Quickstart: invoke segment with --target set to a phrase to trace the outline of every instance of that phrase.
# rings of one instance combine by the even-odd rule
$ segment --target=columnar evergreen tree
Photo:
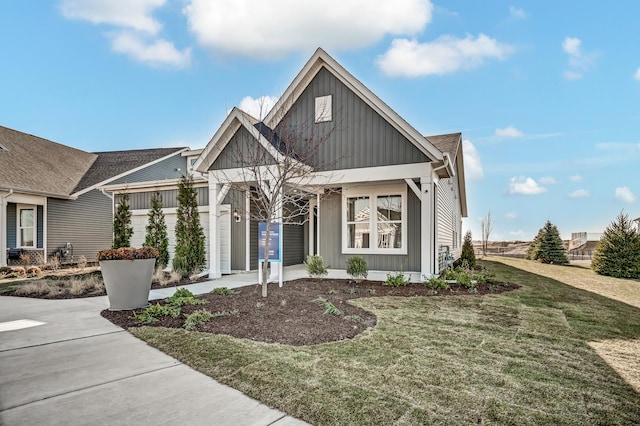
[[[466,260],[469,266],[472,267],[476,265],[476,259],[472,241],[472,234],[469,229],[465,234],[462,247],[461,254],[461,261],[463,262]]]
[[[156,261],[158,267],[165,267],[168,265],[169,257],[168,247],[169,243],[167,233],[167,228],[162,210],[162,197],[158,191],[152,195],[151,202],[151,209],[148,214],[148,223],[146,227],[146,233],[144,245],[156,248],[160,254]]]
[[[553,264],[565,264],[569,263],[564,246],[557,227],[548,220],[538,233],[534,242],[530,247],[531,253],[527,253],[531,255],[531,260],[536,260],[542,263]]]
[[[187,177],[183,176],[180,181],[178,187],[178,204],[176,230],[176,242],[175,253],[173,261],[173,269],[186,277],[195,272],[199,272],[206,264],[205,251],[205,238],[203,229],[200,223],[199,214],[197,204],[197,193],[193,186],[193,181],[191,176]]]
[[[114,235],[113,248],[128,247],[130,246],[130,240],[133,233],[133,228],[131,225],[131,213],[129,205],[129,196],[126,192],[119,194],[119,201],[114,218]]]
[[[609,224],[596,248],[592,262],[592,269],[598,274],[622,278],[640,278],[640,234],[633,226],[627,215],[621,212],[614,221]]]

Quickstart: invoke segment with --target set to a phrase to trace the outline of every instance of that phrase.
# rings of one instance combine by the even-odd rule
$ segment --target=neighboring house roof
[[[428,157],[433,161],[438,162],[443,160],[441,151],[434,146],[432,142],[424,137],[371,91],[322,49],[318,48],[314,54],[286,90],[266,117],[264,121],[270,128],[276,128],[279,122],[285,117],[287,112],[321,69],[325,68],[357,95],[367,104]]]
[[[134,150],[103,152],[98,152],[96,160],[89,169],[74,189],[74,193],[82,191],[93,186],[134,170],[175,153],[185,151],[186,147],[175,147],[173,148],[165,148]]]
[[[0,188],[22,192],[61,197],[68,197],[87,171],[98,157],[98,155],[86,152],[35,136],[0,126],[0,144],[4,147],[0,151]]]

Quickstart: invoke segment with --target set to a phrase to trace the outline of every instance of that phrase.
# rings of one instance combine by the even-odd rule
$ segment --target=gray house
[[[304,191],[308,204],[305,226],[284,225],[283,265],[302,263],[307,254],[320,254],[333,269],[344,269],[347,258],[356,254],[365,258],[371,271],[405,271],[414,279],[439,273],[448,258],[459,258],[461,245],[461,222],[467,211],[461,133],[424,137],[324,51],[319,48],[289,86],[262,123],[237,109],[232,111],[201,153],[194,165],[195,172],[206,178],[208,187],[209,271],[213,278],[234,269],[253,269],[257,267],[258,255],[257,223],[251,219],[253,189],[274,187],[268,180],[278,178],[278,170],[296,161],[308,169],[305,178],[282,191]],[[290,154],[304,149],[304,144],[314,140],[321,141],[312,164]],[[249,171],[239,160],[239,156],[263,159],[263,169]],[[298,144],[297,150],[287,150],[287,144]],[[247,185],[244,195],[237,192],[242,184]],[[283,136],[296,131],[299,137],[289,138]],[[232,211],[235,221],[229,220]]]
[[[99,189],[106,184],[136,180],[174,178],[181,175],[181,170],[186,170],[187,160],[182,154],[188,148],[169,148],[110,152],[88,153],[38,137],[0,126],[0,266],[10,263],[45,263],[51,256],[58,255],[65,261],[77,260],[81,255],[90,260],[95,259],[96,251],[112,246],[113,195]]]

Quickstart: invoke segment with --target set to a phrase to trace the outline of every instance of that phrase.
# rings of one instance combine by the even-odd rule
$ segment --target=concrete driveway
[[[305,423],[266,406],[229,387],[223,385],[142,342],[100,316],[100,311],[108,307],[107,297],[65,300],[43,300],[0,296],[0,425],[250,425],[300,425]]]

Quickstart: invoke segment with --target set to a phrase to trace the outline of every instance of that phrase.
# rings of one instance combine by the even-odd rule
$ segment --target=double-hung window
[[[17,221],[18,229],[17,234],[18,236],[17,247],[36,247],[36,206],[19,205],[17,209],[18,215]]]
[[[406,254],[407,250],[406,239],[407,208],[406,185],[387,185],[385,186],[347,188],[343,189],[343,248],[343,253],[378,254]]]

